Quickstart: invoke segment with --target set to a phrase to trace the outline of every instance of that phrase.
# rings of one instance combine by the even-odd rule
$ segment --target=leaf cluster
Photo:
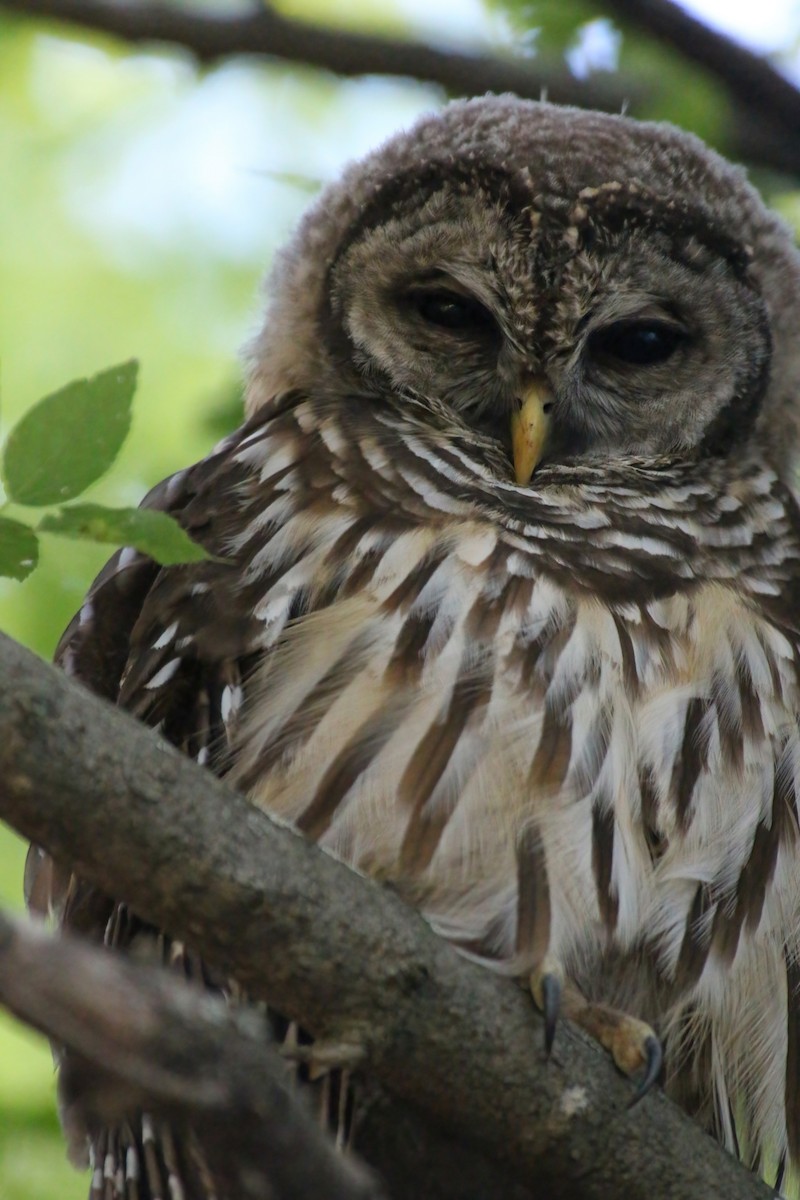
[[[2,478],[8,503],[34,509],[59,507],[31,521],[0,514],[0,575],[19,580],[25,579],[39,562],[39,534],[48,533],[85,541],[135,547],[163,565],[194,561],[208,557],[202,547],[192,540],[171,516],[148,508],[114,508],[95,503],[70,504],[112,467],[130,430],[132,405],[138,374],[138,363],[133,359],[87,378],[74,381],[32,407],[11,431],[2,450]]]

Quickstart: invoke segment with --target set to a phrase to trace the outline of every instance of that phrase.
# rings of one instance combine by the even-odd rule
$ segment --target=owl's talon
[[[545,1028],[545,1052],[549,1056],[552,1050],[561,1004],[563,989],[563,970],[557,960],[546,956],[541,965],[530,977],[530,990],[535,1003],[544,1016]]]
[[[644,1044],[645,1062],[644,1071],[633,1096],[627,1105],[628,1109],[635,1107],[658,1081],[663,1065],[663,1050],[661,1041],[653,1034],[645,1038]]]
[[[349,1041],[320,1040],[309,1044],[284,1043],[280,1048],[281,1055],[293,1063],[306,1065],[308,1069],[308,1077],[312,1080],[319,1078],[332,1070],[353,1070],[362,1065],[366,1057],[366,1049],[363,1044]]]
[[[548,974],[541,979],[541,991],[543,1003],[542,1010],[545,1023],[545,1050],[548,1057],[551,1053],[555,1035],[560,1006],[562,987],[561,979],[555,974]]]
[[[577,1007],[567,1009],[568,1015],[607,1050],[611,1054],[618,1069],[631,1079],[640,1079],[629,1107],[639,1102],[659,1079],[663,1063],[663,1050],[660,1040],[652,1028],[644,1022],[601,1003],[584,1003]]]

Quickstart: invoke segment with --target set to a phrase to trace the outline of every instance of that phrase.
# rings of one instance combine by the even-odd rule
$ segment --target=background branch
[[[161,970],[136,965],[66,935],[52,937],[30,922],[20,922],[0,913],[0,1000],[17,1016],[80,1056],[71,1063],[69,1089],[87,1119],[118,1122],[140,1109],[169,1120],[178,1128],[189,1125],[202,1142],[203,1154],[223,1194],[242,1200],[316,1200],[321,1194],[330,1200],[382,1200],[378,1184],[356,1159],[338,1154],[290,1084],[286,1063],[270,1045],[267,1026],[252,1010],[238,1010]]]
[[[188,50],[199,62],[208,64],[233,55],[265,56],[328,70],[346,77],[374,74],[412,78],[438,84],[455,96],[507,91],[539,99],[544,89],[552,101],[617,111],[625,97],[612,76],[579,82],[564,68],[543,67],[538,61],[439,49],[423,42],[366,35],[288,19],[267,7],[254,12],[236,15],[178,10],[160,3],[109,3],[105,0],[0,0],[0,8],[38,17],[46,17],[100,31],[134,43],[166,43]]]
[[[690,1200],[701,1194],[753,1200],[772,1194],[658,1093],[629,1112],[630,1087],[595,1047],[562,1022],[553,1059],[543,1059],[541,1022],[523,989],[463,959],[389,890],[350,871],[265,815],[127,716],[82,689],[4,636],[0,636],[0,810],[10,824],[152,921],[198,948],[213,966],[230,973],[254,996],[264,998],[319,1038],[363,1044],[369,1069],[389,1092],[424,1111],[439,1127],[490,1158],[528,1188],[545,1187],[549,1196],[592,1200]]]
[[[689,60],[704,68],[726,87],[732,101],[738,106],[745,97],[749,108],[757,110],[764,118],[787,130],[800,127],[800,91],[762,56],[755,54],[735,40],[709,27],[672,0],[604,0],[604,7],[639,32],[648,33]]]
[[[524,97],[616,112],[628,108],[635,116],[645,103],[650,108],[659,90],[657,80],[625,77],[609,72],[595,72],[586,79],[577,79],[566,69],[542,61],[441,49],[425,43],[335,30],[287,19],[268,8],[236,15],[192,11],[149,2],[129,3],[105,0],[0,0],[0,9],[33,17],[54,19],[112,35],[133,43],[163,43],[184,49],[206,65],[233,55],[265,56],[331,71],[346,77],[374,74],[413,78],[442,86],[451,96],[510,91]],[[632,27],[654,36],[709,72],[730,95],[732,114],[723,150],[731,157],[782,172],[800,176],[800,140],[795,136],[800,120],[800,92],[765,60],[730,38],[707,27],[670,0],[607,0],[605,7]]]

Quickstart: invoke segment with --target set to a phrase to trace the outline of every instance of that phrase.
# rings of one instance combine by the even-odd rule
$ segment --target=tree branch
[[[190,1125],[202,1144],[204,1156],[222,1193],[243,1200],[315,1200],[320,1194],[335,1200],[379,1200],[383,1194],[360,1163],[337,1153],[290,1086],[285,1062],[270,1046],[266,1024],[251,1011],[238,1010],[161,970],[135,965],[65,935],[55,939],[30,922],[22,923],[0,913],[0,1000],[19,1017],[80,1056],[71,1063],[70,1088],[88,1119],[118,1122],[141,1109],[170,1120],[178,1129]]]
[[[767,119],[785,130],[797,130],[800,125],[800,91],[763,57],[752,52],[735,40],[709,27],[672,0],[604,0],[605,6],[637,31],[649,34],[705,69],[724,85],[734,103],[738,106],[744,101],[750,110],[757,109],[762,119]]]
[[[190,1128],[201,1143],[218,1191],[241,1200],[315,1200],[320,1195],[341,1200],[380,1200],[376,1185],[359,1169],[342,1168],[343,1160],[287,1084],[285,1060],[269,1047],[269,1027],[252,1011],[231,1007],[164,971],[140,966],[92,947],[72,935],[48,936],[41,927],[0,914],[0,1001],[21,1020],[72,1052],[67,1087],[71,1113],[76,1105],[84,1125],[120,1123],[139,1109],[165,1119],[182,1134]],[[482,1200],[491,1195],[510,1200],[532,1200],[532,1196],[484,1158],[434,1129],[414,1110],[383,1093],[375,1083],[359,1083],[356,1124],[359,1148],[380,1164],[393,1200],[421,1200],[420,1179],[425,1179],[424,1195],[442,1200]]]
[[[0,0],[0,10],[51,19],[109,34],[135,44],[163,43],[184,49],[205,65],[233,55],[263,56],[327,70],[343,76],[384,75],[410,78],[435,84],[455,96],[509,91],[524,97],[614,112],[628,109],[635,114],[648,101],[651,109],[659,91],[658,82],[601,72],[579,81],[565,68],[535,60],[441,49],[427,44],[330,29],[287,19],[268,8],[232,16],[219,12],[193,12],[143,0],[132,3],[103,0]],[[712,73],[729,91],[733,110],[724,150],[730,157],[784,173],[800,175],[800,141],[796,138],[800,93],[764,59],[691,17],[669,0],[608,0],[608,8],[634,27],[659,38]]]
[[[4,636],[0,638],[0,812],[11,824],[154,923],[191,943],[216,967],[235,976],[251,995],[264,998],[319,1038],[363,1043],[369,1069],[389,1092],[421,1109],[434,1123],[501,1166],[528,1188],[544,1187],[550,1197],[586,1200],[692,1200],[699,1195],[724,1195],[731,1200],[767,1198],[771,1193],[658,1093],[630,1112],[630,1090],[598,1049],[563,1022],[551,1061],[542,1057],[542,1024],[522,989],[462,958],[386,888],[351,871],[267,816],[121,712],[90,694]]]
[[[466,95],[508,91],[538,99],[544,91],[552,101],[618,112],[626,98],[617,81],[599,74],[590,81],[578,81],[564,68],[546,68],[537,61],[440,49],[422,42],[386,38],[327,28],[285,18],[267,6],[255,12],[229,16],[220,11],[213,13],[192,12],[157,3],[109,3],[105,0],[0,0],[0,8],[34,17],[44,17],[100,31],[133,43],[167,43],[187,49],[200,63],[209,64],[233,55],[256,55],[309,65],[347,77],[376,74],[416,79],[440,85],[453,95]]]

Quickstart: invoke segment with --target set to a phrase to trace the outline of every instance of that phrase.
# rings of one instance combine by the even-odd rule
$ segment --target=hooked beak
[[[512,452],[516,482],[521,486],[527,485],[546,448],[551,422],[552,394],[548,385],[543,379],[532,380],[519,399],[519,408],[513,412],[511,419]]]

